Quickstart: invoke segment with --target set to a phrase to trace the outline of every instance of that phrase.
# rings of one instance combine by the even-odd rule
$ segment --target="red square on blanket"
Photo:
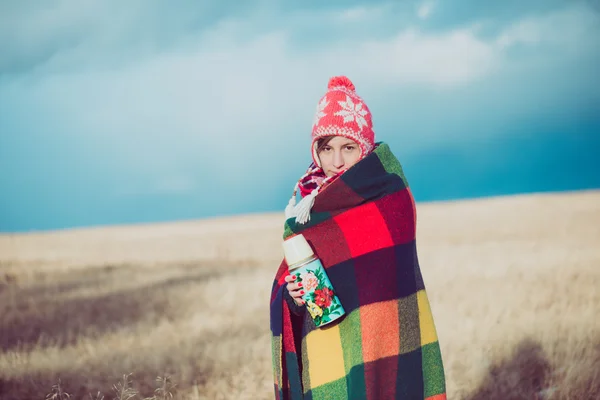
[[[334,217],[334,221],[338,224],[346,239],[352,257],[356,257],[379,249],[391,246],[394,244],[390,235],[386,222],[375,203],[370,203],[354,208]]]
[[[364,369],[366,389],[366,398],[370,400],[373,399],[386,399],[409,398],[399,396],[396,392],[396,381],[398,373],[398,356],[392,356],[365,363]]]
[[[386,222],[389,232],[394,244],[403,244],[414,240],[416,235],[416,211],[413,198],[410,189],[406,188],[398,192],[389,195],[377,201],[377,205],[381,214]]]
[[[338,225],[334,220],[330,219],[308,229],[302,233],[305,237],[322,263],[325,269],[343,262],[351,258],[351,254],[342,231]]]
[[[342,180],[338,179],[335,183],[323,190],[323,192],[328,194],[324,196],[316,196],[313,208],[313,212],[318,212],[329,211],[334,212],[336,210],[349,208],[357,204],[360,204],[366,200],[360,196],[353,190]]]

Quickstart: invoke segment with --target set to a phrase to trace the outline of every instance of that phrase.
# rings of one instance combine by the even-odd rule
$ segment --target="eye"
[[[352,145],[349,145],[345,146],[346,150],[348,151],[352,151],[356,149],[356,146]]]

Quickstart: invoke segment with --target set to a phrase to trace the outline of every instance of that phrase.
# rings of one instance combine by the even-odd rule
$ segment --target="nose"
[[[335,168],[337,169],[341,169],[344,167],[345,163],[343,155],[341,151],[342,150],[339,150],[335,152],[333,163]]]

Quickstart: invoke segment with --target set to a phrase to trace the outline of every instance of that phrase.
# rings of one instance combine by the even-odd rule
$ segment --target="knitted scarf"
[[[293,314],[284,296],[288,268],[284,259],[276,273],[270,301],[270,319],[272,338],[272,357],[276,399],[413,399],[444,400],[446,396],[444,369],[434,321],[418,262],[415,238],[416,228],[415,203],[400,164],[386,144],[380,142],[375,150],[344,173],[320,192],[315,199],[309,222],[298,224],[293,217],[285,222],[284,239],[301,232],[312,246],[320,259],[346,312],[344,317],[322,328],[316,328],[308,312]]]
[[[322,168],[317,166],[312,162],[308,169],[305,173],[300,179],[298,185],[301,197],[303,198],[310,194],[315,189],[321,190],[338,177],[342,173],[329,177],[328,178]]]

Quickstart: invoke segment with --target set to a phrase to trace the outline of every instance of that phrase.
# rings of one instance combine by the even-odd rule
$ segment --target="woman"
[[[286,211],[284,239],[299,233],[304,235],[319,257],[346,312],[343,317],[321,328],[316,327],[302,300],[303,288],[290,274],[284,259],[277,271],[272,291],[270,308],[275,394],[277,399],[418,399],[439,400],[446,399],[444,370],[436,331],[418,261],[415,241],[416,225],[415,204],[400,164],[386,144],[375,142],[370,110],[357,94],[351,81],[345,77],[334,77],[329,81],[328,90],[319,102],[313,124],[311,149],[313,162],[304,176],[300,178]],[[297,205],[294,199],[299,188],[302,199]]]

